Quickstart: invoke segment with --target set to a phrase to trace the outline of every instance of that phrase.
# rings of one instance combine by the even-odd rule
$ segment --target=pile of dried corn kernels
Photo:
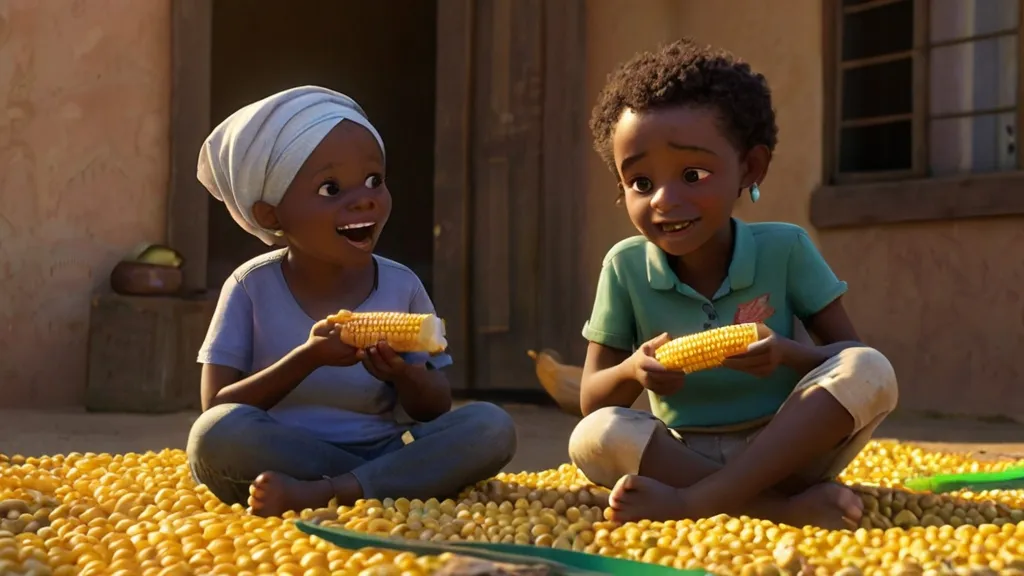
[[[615,523],[605,521],[602,507],[607,491],[592,487],[572,465],[537,473],[504,474],[465,491],[457,501],[367,500],[350,507],[309,511],[283,518],[258,518],[247,515],[241,506],[225,506],[191,480],[183,451],[137,454],[73,454],[38,458],[0,457],[0,574],[72,575],[197,574],[335,574],[412,576],[432,573],[448,559],[377,550],[347,551],[300,532],[292,522],[298,517],[383,535],[428,540],[483,540],[559,547],[685,568],[702,567],[719,574],[1024,574],[1024,490],[937,496],[896,491],[902,479],[927,474],[1003,469],[1011,463],[981,463],[962,455],[934,453],[894,442],[872,442],[840,478],[847,483],[872,486],[861,490],[868,512],[857,531],[801,529],[748,518],[717,517],[698,521]]]

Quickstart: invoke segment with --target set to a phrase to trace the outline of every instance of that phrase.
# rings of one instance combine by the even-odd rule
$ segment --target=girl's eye
[[[653,190],[653,184],[650,179],[643,177],[633,180],[630,186],[633,190],[639,193],[645,194]]]
[[[695,183],[700,181],[711,175],[710,171],[694,168],[688,168],[683,173],[683,178],[686,183]]]
[[[383,177],[378,174],[372,174],[364,181],[364,186],[369,189],[375,189],[380,187],[383,183]]]
[[[334,182],[328,181],[321,185],[318,190],[318,195],[322,196],[331,197],[338,195],[341,191],[339,186]]]

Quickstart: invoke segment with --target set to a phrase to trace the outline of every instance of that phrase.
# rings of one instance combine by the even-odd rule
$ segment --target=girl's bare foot
[[[825,482],[812,486],[789,500],[790,508],[786,523],[798,527],[809,525],[829,529],[855,529],[863,514],[863,501],[850,488],[836,482]]]
[[[302,481],[280,473],[267,471],[259,475],[250,487],[249,505],[253,514],[264,517],[279,516],[290,510],[299,511],[309,508],[314,509],[323,507],[329,504],[331,499],[337,497],[340,505],[351,505],[361,497],[361,489],[353,476],[347,475],[330,480]]]

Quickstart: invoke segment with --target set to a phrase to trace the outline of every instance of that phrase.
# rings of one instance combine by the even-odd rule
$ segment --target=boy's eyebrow
[[[709,149],[698,146],[692,145],[687,145],[669,142],[669,146],[673,148],[678,150],[689,151],[694,151],[708,154],[716,156],[718,155],[716,153]]]
[[[698,152],[717,156],[715,152],[706,148],[694,145],[688,145],[669,142],[670,147],[676,150]],[[645,152],[641,152],[624,158],[620,166],[620,171],[625,171],[631,166],[645,157],[647,153]]]
[[[641,152],[624,158],[620,166],[620,171],[624,172],[631,166],[642,159],[646,156],[646,152]]]

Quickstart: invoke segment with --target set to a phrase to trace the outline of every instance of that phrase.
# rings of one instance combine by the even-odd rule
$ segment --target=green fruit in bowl
[[[155,244],[140,244],[133,252],[131,257],[126,259],[126,261],[178,268],[184,263],[184,259],[182,255],[173,249],[167,246]]]

